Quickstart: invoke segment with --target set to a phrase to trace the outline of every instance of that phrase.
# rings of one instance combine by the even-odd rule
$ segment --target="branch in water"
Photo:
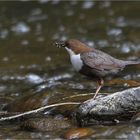
[[[10,117],[4,117],[0,118],[0,121],[10,120],[13,119],[18,118],[22,116],[29,115],[30,114],[37,113],[46,109],[59,106],[68,105],[78,105],[82,103],[76,102],[66,102],[64,103],[60,103],[49,105],[44,106],[33,110],[18,114],[19,115],[8,116]]]

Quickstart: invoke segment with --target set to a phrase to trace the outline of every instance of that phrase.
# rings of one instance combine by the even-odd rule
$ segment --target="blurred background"
[[[128,60],[134,60],[139,59],[140,55],[140,3],[137,1],[133,2],[129,1],[125,2],[117,1],[92,1],[88,0],[82,1],[78,1],[42,0],[34,1],[22,0],[20,1],[0,1],[0,88],[1,104],[9,103],[9,100],[3,100],[3,98],[14,100],[27,94],[25,90],[29,89],[34,85],[47,81],[48,83],[39,87],[35,92],[47,89],[54,89],[49,92],[57,93],[62,92],[68,94],[86,92],[92,92],[97,88],[91,81],[89,82],[74,72],[71,66],[68,55],[65,50],[56,48],[53,43],[60,40],[64,41],[73,38],[78,39],[86,43],[91,47],[94,47],[110,54],[118,58]],[[135,66],[124,71],[122,78],[126,80],[135,80],[129,83],[121,81],[124,86],[135,85],[140,82],[139,66]],[[114,92],[117,89],[104,88],[103,90]]]

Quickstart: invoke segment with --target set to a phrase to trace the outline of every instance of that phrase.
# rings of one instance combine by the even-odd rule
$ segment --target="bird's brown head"
[[[93,49],[88,47],[87,45],[83,43],[78,40],[74,39],[69,39],[71,40],[68,40],[64,42],[57,43],[56,45],[60,47],[65,47],[72,50],[75,54],[78,54],[83,52],[87,52],[93,50]]]

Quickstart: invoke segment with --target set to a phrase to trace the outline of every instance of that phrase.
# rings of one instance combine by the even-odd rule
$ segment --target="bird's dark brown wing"
[[[98,50],[95,50],[91,52],[85,52],[80,54],[82,55],[80,55],[82,60],[85,65],[93,69],[95,69],[101,72],[104,72],[103,76],[104,75],[106,75],[106,73],[116,73],[125,66],[123,63],[123,61],[116,59],[109,55],[103,52]]]

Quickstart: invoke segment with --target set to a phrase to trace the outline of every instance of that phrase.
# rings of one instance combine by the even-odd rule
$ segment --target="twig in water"
[[[34,113],[38,113],[36,112],[42,111],[48,108],[60,106],[65,105],[78,105],[82,103],[76,102],[66,102],[64,103],[60,103],[49,105],[44,106],[30,111],[25,112],[20,114],[7,117],[4,117],[0,118],[0,121],[10,120],[13,119],[23,116],[28,115]]]

